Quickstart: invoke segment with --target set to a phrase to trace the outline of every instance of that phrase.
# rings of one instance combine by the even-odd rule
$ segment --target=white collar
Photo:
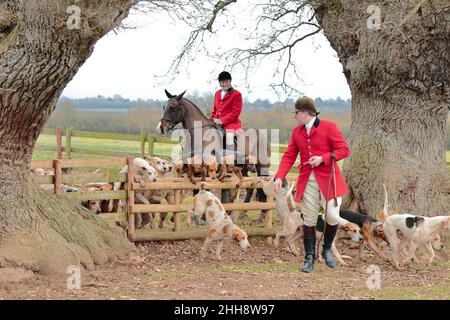
[[[316,117],[314,117],[311,121],[306,124],[305,125],[305,126],[307,129],[311,129],[316,119]]]

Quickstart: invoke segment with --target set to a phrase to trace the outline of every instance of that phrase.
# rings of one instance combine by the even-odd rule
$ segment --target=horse
[[[183,147],[183,153],[187,150],[191,153],[196,152],[199,146],[203,152],[214,154],[219,150],[223,151],[223,129],[217,125],[202,112],[195,104],[184,97],[185,91],[178,95],[172,95],[165,89],[166,96],[169,99],[163,108],[163,113],[157,127],[161,134],[166,134],[172,130],[180,123],[187,134],[188,138]],[[244,157],[248,155],[253,155],[256,159],[256,172],[258,176],[269,176],[271,149],[271,145],[265,130],[258,130],[251,128],[247,129],[242,129],[237,136],[237,147],[236,154],[243,153]],[[262,189],[258,189],[257,194],[257,201],[266,202],[267,198]],[[253,193],[253,189],[247,189],[247,193],[244,202],[250,202]],[[227,198],[227,192],[222,192],[222,200],[225,204],[230,201]],[[244,176],[248,176],[249,169],[243,163],[243,168],[242,172]],[[200,145],[200,143],[196,137],[198,137],[202,140]]]

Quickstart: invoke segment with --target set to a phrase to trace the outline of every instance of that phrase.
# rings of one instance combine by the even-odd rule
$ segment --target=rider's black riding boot
[[[324,242],[323,246],[322,255],[325,260],[326,265],[331,268],[335,268],[336,266],[336,262],[334,257],[333,256],[331,248],[337,231],[338,225],[329,225],[327,222],[326,225],[324,237]]]
[[[315,253],[315,246],[316,240],[315,231],[315,227],[312,227],[304,225],[303,228],[304,242],[305,254],[305,258],[304,265],[302,269],[302,271],[308,273],[312,272],[314,267]]]

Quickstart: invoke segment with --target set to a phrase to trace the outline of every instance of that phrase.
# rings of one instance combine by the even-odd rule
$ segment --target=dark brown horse
[[[193,103],[183,97],[185,92],[176,96],[171,94],[166,89],[166,94],[169,99],[164,107],[158,128],[162,134],[166,134],[170,131],[174,129],[177,124],[181,123],[187,137],[183,146],[183,152],[190,154],[197,152],[199,148],[204,153],[217,154],[218,151],[223,153],[223,130],[203,114],[199,108]],[[251,155],[257,159],[256,168],[258,176],[265,176],[269,175],[271,147],[266,130],[259,130],[251,129],[242,129],[240,134],[237,137],[237,154],[243,154],[242,160],[246,155]],[[266,197],[262,190],[258,189],[257,197],[259,201],[266,201]],[[245,202],[249,202],[254,190],[248,190],[246,195]],[[248,170],[244,163],[237,163],[243,165],[243,174],[248,176]],[[222,202],[228,202],[226,195],[222,194]]]

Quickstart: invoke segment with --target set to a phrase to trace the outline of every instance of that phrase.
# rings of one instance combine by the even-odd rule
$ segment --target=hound
[[[188,173],[188,168],[183,161],[184,160],[180,157],[176,157],[171,159],[176,172],[179,178],[183,177],[185,176],[183,175]]]
[[[282,188],[279,192],[275,192],[273,187],[274,175],[267,180],[261,178],[259,179],[262,185],[262,189],[267,196],[273,196],[275,200],[277,209],[277,214],[281,223],[283,223],[289,213],[295,209],[295,205],[294,198],[292,194],[292,186],[291,189],[287,189],[288,185],[287,180],[283,180]]]
[[[264,193],[268,196],[273,196],[276,202],[277,214],[281,223],[283,224],[283,229],[277,231],[273,246],[278,247],[279,243],[281,237],[285,237],[285,240],[288,246],[287,248],[289,252],[291,252],[296,256],[300,256],[300,251],[295,244],[295,240],[301,236],[300,230],[297,229],[303,225],[303,222],[300,212],[296,210],[292,192],[294,186],[294,182],[289,190],[287,187],[287,181],[283,179],[283,186],[279,193],[274,191],[273,182],[274,177],[273,176],[267,181],[260,177]]]
[[[159,175],[163,176],[166,173],[172,172],[172,164],[158,157],[151,156],[149,155],[145,155],[144,158],[149,164],[151,166],[157,171]]]
[[[33,168],[35,169],[31,169],[31,173],[36,176],[44,176],[48,174],[46,170],[42,168]]]
[[[140,184],[142,186],[146,183],[156,181],[157,172],[145,159],[141,158],[135,158],[133,163],[134,169],[135,167],[133,181]],[[153,216],[150,214],[143,213],[145,214],[135,214],[135,228],[140,229],[148,223],[153,221]],[[151,204],[146,197],[148,195],[148,191],[142,190],[144,191],[135,192],[135,203],[146,204]],[[114,191],[119,190],[124,188],[124,183],[118,182],[114,184]],[[118,200],[114,200],[113,211],[117,212],[120,203]],[[120,172],[121,173],[126,173],[128,170],[128,166],[124,166]]]
[[[158,157],[148,156],[148,155],[143,158],[148,161],[149,165],[153,167],[157,172],[157,176],[163,178],[172,177],[177,176],[173,170],[174,166],[170,163]],[[174,190],[152,190],[145,193],[146,197],[151,203],[168,204],[174,204]],[[163,229],[165,221],[167,217],[167,213],[159,213],[159,228]],[[154,212],[152,215],[153,219],[155,218]]]
[[[222,259],[221,254],[223,243],[225,239],[231,239],[239,243],[240,247],[244,250],[247,250],[250,246],[247,234],[244,230],[235,225],[231,219],[227,214],[223,206],[217,197],[212,193],[203,189],[202,188],[194,198],[194,213],[197,217],[197,222],[202,214],[206,214],[206,222],[208,230],[206,238],[200,252],[201,259],[205,259],[205,253],[206,247],[214,241],[218,242],[216,249],[216,257],[219,261]]]
[[[375,242],[375,236],[382,238],[384,241],[389,242],[383,232],[382,222],[366,214],[359,213],[341,209],[339,212],[340,217],[358,225],[362,231],[363,240],[359,246],[359,257],[364,260],[364,249],[366,244],[381,258],[387,261],[388,259]]]
[[[92,189],[92,191],[112,191],[113,189],[113,185],[109,183],[105,182],[101,183],[89,183],[83,186],[85,188],[95,188],[97,189]],[[112,211],[112,201],[110,200],[100,200],[100,203],[101,213],[107,213]]]
[[[211,178],[214,179],[218,178],[217,177],[218,169],[219,165],[215,156],[210,154],[208,155],[204,155],[203,160],[204,164],[206,168],[206,175]]]
[[[219,168],[220,166],[219,172],[220,171],[219,179],[222,183],[228,175],[235,175],[239,179],[239,183],[236,186],[236,188],[240,188],[243,182],[244,178],[242,172],[245,165],[250,171],[256,168],[256,164],[257,160],[255,156],[249,155],[243,159],[244,163],[235,163],[235,154],[229,154],[221,157],[220,163]]]
[[[392,253],[392,262],[397,269],[400,269],[399,254],[399,241],[397,233],[399,230],[406,239],[409,247],[407,251],[407,256],[402,263],[403,264],[415,257],[415,251],[420,244],[425,244],[430,256],[427,263],[431,264],[435,257],[432,242],[433,236],[439,232],[442,229],[448,230],[450,226],[450,216],[441,216],[429,217],[419,216],[407,213],[388,215],[387,208],[388,207],[387,192],[385,185],[383,184],[385,196],[384,215],[385,220],[383,224],[383,229],[388,240]]]
[[[196,154],[192,156],[193,157],[187,159],[188,172],[188,176],[191,183],[195,184],[197,182],[193,179],[195,175],[200,175],[201,177],[201,181],[205,181],[207,170],[206,166],[201,156],[197,154]]]
[[[444,246],[441,237],[439,233],[435,233],[430,237],[430,241],[426,242],[425,244],[430,255],[427,264],[431,264],[434,260],[435,256],[434,250],[438,251],[441,250]],[[409,253],[410,248],[409,243],[408,241],[402,241],[400,244],[401,249],[402,253],[406,256],[404,263],[408,262],[411,258],[417,263],[419,263],[420,262],[416,255],[414,251],[411,253]],[[428,246],[432,246],[431,247],[433,250],[430,250]],[[408,255],[410,255],[409,258],[408,260]]]
[[[348,221],[340,217],[339,216],[338,229],[345,232],[346,237],[359,244],[363,238],[360,232],[360,227],[356,224]],[[332,251],[338,262],[342,265],[346,265],[345,259],[351,260],[351,256],[341,255],[337,248],[335,244],[336,238],[332,245]],[[325,221],[323,215],[319,213],[316,228],[316,233],[320,233],[316,237],[316,239],[320,239],[322,233],[323,233],[325,225]],[[323,262],[323,258],[320,254],[317,259],[321,262]]]
[[[102,212],[101,209],[101,200],[85,200],[87,201],[82,201],[81,205],[88,209],[94,213],[99,214]],[[87,188],[88,193],[90,191],[99,191],[101,190],[97,187],[91,187]]]

